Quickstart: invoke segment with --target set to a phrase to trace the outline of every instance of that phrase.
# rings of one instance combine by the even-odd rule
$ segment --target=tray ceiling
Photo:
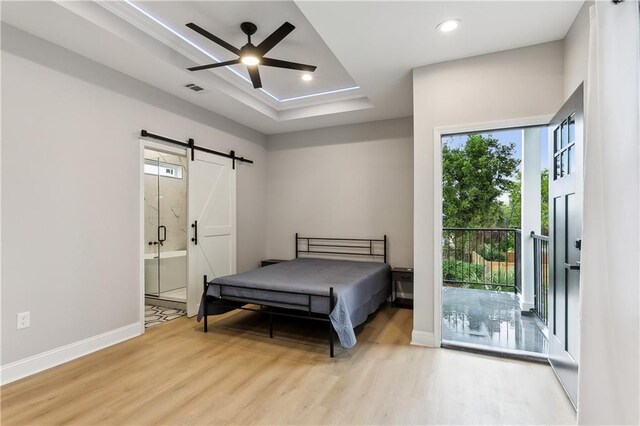
[[[221,1],[148,1],[128,0],[115,2],[69,1],[1,1],[2,21],[211,111],[268,134],[278,133],[410,116],[412,112],[412,68],[424,65],[563,39],[584,2],[580,1],[432,1],[416,2],[382,1]],[[189,72],[185,68],[213,62],[211,56],[221,60],[233,59],[233,55],[186,27],[186,23],[193,22],[239,48],[247,41],[239,26],[242,21],[253,21],[259,28],[252,41],[258,43],[287,20],[297,28],[269,53],[270,57],[319,66],[311,82],[304,82],[299,71],[260,67],[264,91],[252,89],[242,65],[210,71]],[[460,28],[444,35],[436,31],[437,23],[453,18],[461,20]],[[205,89],[196,93],[184,86],[193,83]]]
[[[306,99],[316,102],[322,102],[321,97],[331,94],[358,90],[357,85],[293,2],[226,2],[222,1],[206,2],[202,1],[186,2],[165,1],[161,2],[142,2],[127,0],[121,2],[99,3],[104,7],[193,60],[192,66],[236,59],[235,55],[184,26],[188,23],[193,22],[238,48],[247,43],[246,35],[240,30],[240,23],[247,21],[255,23],[259,29],[251,38],[256,45],[286,21],[296,26],[295,30],[269,52],[269,57],[318,66],[311,81],[302,81],[304,72],[260,66],[264,92],[277,104]],[[245,65],[235,65],[215,70],[198,71],[197,73],[214,73],[242,87],[252,89]],[[287,107],[279,104],[278,108]]]

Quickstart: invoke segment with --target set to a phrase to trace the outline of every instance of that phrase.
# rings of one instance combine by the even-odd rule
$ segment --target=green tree
[[[508,190],[509,198],[509,202],[505,207],[505,215],[507,227],[520,228],[521,224],[521,177],[519,172],[516,179],[512,183]],[[542,235],[548,235],[549,217],[548,195],[549,193],[549,173],[548,169],[543,169],[540,176],[541,182],[541,231]]]
[[[521,225],[521,174],[518,172],[514,181],[512,181],[508,189],[508,193],[509,199],[508,204],[505,205],[504,214],[504,220],[507,227],[516,228],[520,229]]]
[[[544,169],[541,173],[541,231],[542,235],[549,235],[549,169]]]
[[[502,144],[496,139],[476,134],[469,135],[465,145],[461,147],[450,147],[446,142],[443,146],[443,222],[445,227],[490,227],[503,226],[505,207],[499,198],[512,187],[513,182],[520,160],[514,158],[515,144]]]

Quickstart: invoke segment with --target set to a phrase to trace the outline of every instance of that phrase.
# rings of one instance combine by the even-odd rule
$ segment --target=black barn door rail
[[[253,161],[245,158],[236,156],[233,150],[228,153],[218,151],[198,146],[195,145],[195,141],[192,138],[185,142],[169,138],[151,133],[146,130],[142,129],[140,133],[141,137],[151,138],[174,144],[191,149],[191,160],[194,161],[194,152],[197,150],[208,153],[232,159],[233,160],[232,165],[235,170],[235,162],[238,161],[253,164]]]

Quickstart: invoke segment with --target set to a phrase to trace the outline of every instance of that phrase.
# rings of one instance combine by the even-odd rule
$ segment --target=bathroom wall
[[[178,179],[164,176],[145,175],[144,181],[145,221],[145,254],[156,253],[157,245],[148,245],[148,241],[157,241],[157,227],[161,225],[166,226],[166,239],[162,247],[162,252],[186,250],[187,234],[187,180],[186,161],[185,157],[145,149],[145,159],[180,165],[183,170],[182,178]],[[160,199],[158,204],[158,195]]]

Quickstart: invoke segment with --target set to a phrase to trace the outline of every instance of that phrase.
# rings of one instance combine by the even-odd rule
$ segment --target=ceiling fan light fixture
[[[458,28],[460,24],[460,20],[456,19],[451,19],[453,20],[448,20],[441,23],[435,28],[441,32],[445,33],[453,31]]]
[[[303,74],[301,78],[302,78],[303,81],[310,81],[314,78],[313,77],[311,74]]]
[[[256,90],[262,88],[262,84],[259,71],[257,65],[279,68],[290,69],[301,71],[314,72],[317,67],[313,65],[309,65],[282,60],[267,57],[263,56],[283,40],[290,33],[295,29],[295,26],[288,22],[283,24],[259,44],[256,46],[251,43],[251,37],[258,28],[255,24],[248,22],[243,22],[240,27],[242,31],[248,36],[248,42],[240,49],[230,44],[190,21],[186,26],[206,38],[238,56],[237,59],[210,64],[187,68],[190,71],[198,71],[235,65],[241,63],[247,66],[247,69],[251,83]]]
[[[249,66],[253,66],[257,65],[261,62],[260,61],[258,57],[253,55],[246,55],[241,58],[241,62],[246,65]]]

